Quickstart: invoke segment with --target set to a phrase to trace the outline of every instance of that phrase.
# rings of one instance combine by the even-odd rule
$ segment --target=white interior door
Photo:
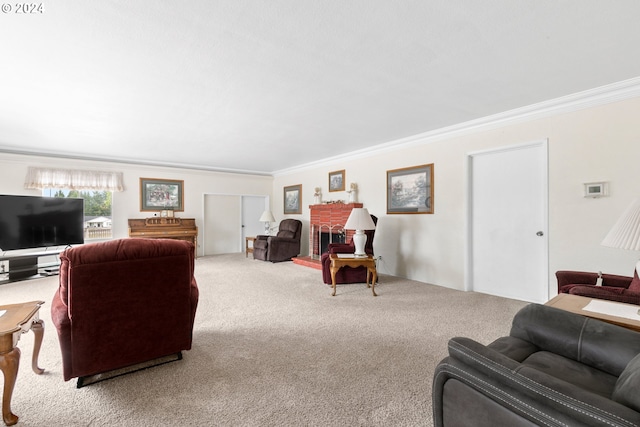
[[[229,253],[236,253],[245,250],[240,246],[241,222],[241,197],[236,195],[206,195],[204,201],[205,218],[204,223],[205,230],[204,231],[204,255],[210,255]]]
[[[246,237],[254,237],[260,234],[265,234],[264,223],[260,222],[259,219],[263,212],[268,209],[268,198],[264,196],[242,196],[242,232],[241,241],[244,242]],[[275,224],[271,224],[272,227]]]
[[[548,207],[547,174],[547,141],[518,145],[469,155],[469,230],[468,279],[471,283],[466,287],[478,292],[543,304],[548,300],[548,251],[547,228]]]

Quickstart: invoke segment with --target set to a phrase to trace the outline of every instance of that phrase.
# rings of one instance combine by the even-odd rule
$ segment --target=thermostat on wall
[[[584,184],[585,189],[584,190],[585,194],[583,195],[586,197],[590,197],[594,198],[601,197],[605,196],[606,190],[605,182],[599,182],[595,183],[588,183]]]

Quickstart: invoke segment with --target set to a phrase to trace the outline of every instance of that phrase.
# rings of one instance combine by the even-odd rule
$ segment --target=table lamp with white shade
[[[260,222],[264,222],[265,224],[265,235],[269,235],[270,233],[270,224],[271,222],[275,222],[275,219],[271,211],[267,210],[265,210],[259,219]]]
[[[365,248],[367,237],[364,231],[367,230],[374,230],[376,227],[367,209],[365,208],[353,208],[347,221],[343,228],[356,231],[353,236],[353,240],[355,247],[354,257],[366,257]]]
[[[603,240],[601,245],[609,247],[631,250],[640,251],[640,199],[636,199],[621,216]],[[640,260],[636,265],[636,270],[640,276]]]

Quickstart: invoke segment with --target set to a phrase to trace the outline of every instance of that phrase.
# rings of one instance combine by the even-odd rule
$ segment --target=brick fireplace
[[[310,210],[309,241],[309,257],[299,257],[293,261],[305,265],[321,269],[320,260],[322,254],[326,249],[329,243],[349,242],[354,232],[353,230],[344,230],[344,226],[353,208],[360,208],[364,205],[360,203],[329,203],[309,206]]]

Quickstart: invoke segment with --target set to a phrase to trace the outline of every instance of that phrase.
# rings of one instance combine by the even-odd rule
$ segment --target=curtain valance
[[[86,170],[64,169],[33,167],[29,167],[25,181],[25,189],[59,188],[78,190],[83,190],[110,191],[119,192],[124,190],[122,172],[117,172]]]

